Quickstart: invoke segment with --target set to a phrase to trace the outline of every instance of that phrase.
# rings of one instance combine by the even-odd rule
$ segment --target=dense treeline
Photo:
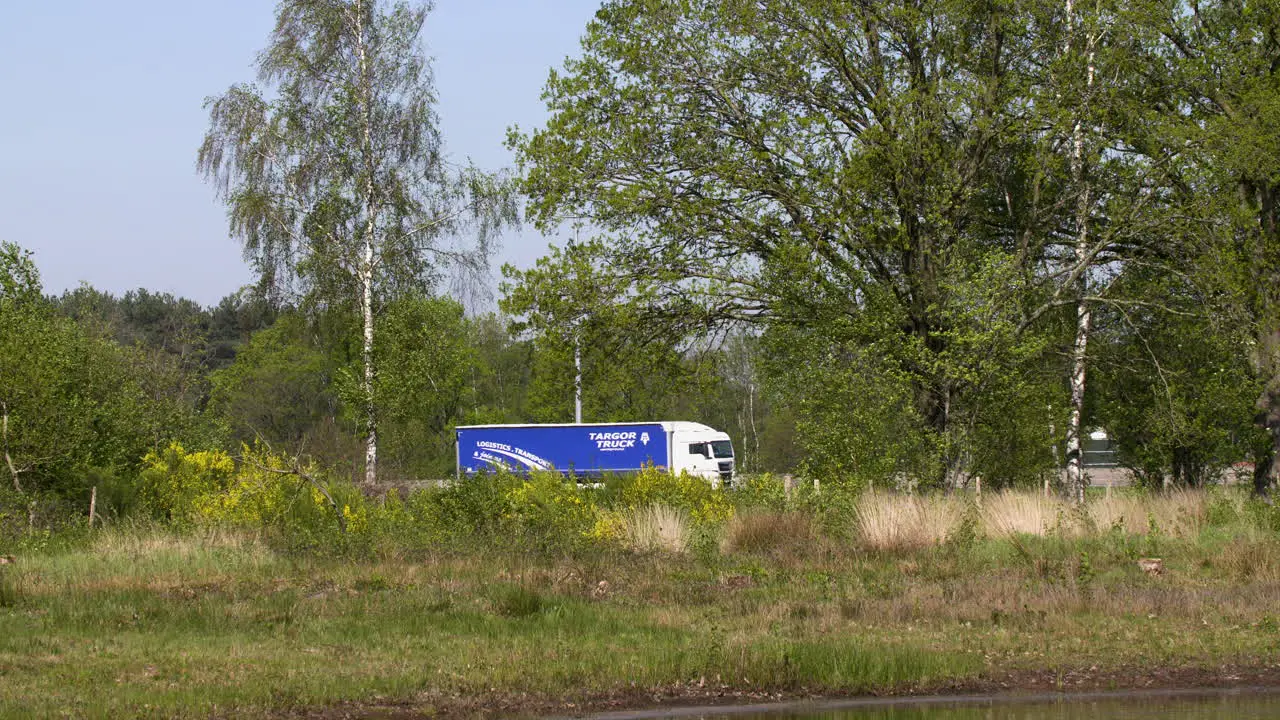
[[[451,428],[462,423],[571,421],[579,363],[586,421],[688,419],[729,431],[744,471],[798,472],[851,485],[961,487],[977,476],[993,486],[1039,485],[1048,478],[1082,498],[1081,435],[1104,427],[1118,443],[1120,459],[1143,483],[1201,485],[1248,461],[1260,492],[1274,481],[1280,427],[1280,8],[1271,3],[914,2],[610,0],[583,36],[583,54],[549,79],[547,127],[509,139],[522,165],[520,183],[443,160],[426,60],[416,43],[426,11],[407,4],[296,2],[281,3],[279,26],[258,62],[259,79],[279,96],[238,85],[213,100],[199,167],[214,183],[261,282],[210,307],[142,289],[117,297],[86,287],[46,298],[29,256],[4,245],[0,307],[0,401],[7,486],[81,496],[93,485],[127,497],[143,457],[172,443],[233,452],[256,444],[365,481],[443,478],[453,470]],[[572,221],[594,237],[556,249],[528,270],[506,268],[499,313],[468,315],[444,288],[484,267],[495,234],[513,222],[517,189],[527,198],[530,220],[550,231]]]
[[[5,245],[5,292],[0,298],[0,362],[5,419],[6,483],[19,491],[51,490],[79,497],[108,477],[127,485],[136,477],[143,457],[176,441],[195,448],[230,450],[261,443],[280,453],[303,456],[354,480],[362,474],[358,394],[351,381],[359,372],[359,348],[350,342],[354,314],[272,304],[247,288],[206,309],[185,298],[138,289],[118,297],[86,286],[46,297],[28,255],[14,245]],[[459,303],[445,298],[409,295],[382,310],[377,353],[386,360],[377,380],[388,480],[439,479],[453,474],[452,426],[463,423],[572,421],[573,352],[545,337],[514,337],[505,319],[493,313],[466,318]],[[793,464],[784,433],[764,429],[772,419],[751,374],[750,348],[740,339],[737,347],[694,355],[600,344],[584,350],[584,404],[588,419],[601,421],[691,416],[741,433],[746,462],[785,470]]]
[[[609,268],[612,295],[657,334],[692,338],[718,328],[750,327],[766,348],[763,366],[795,414],[798,439],[810,469],[864,481],[897,477],[935,486],[963,485],[975,476],[1020,483],[1065,464],[1069,494],[1082,501],[1081,438],[1090,424],[1114,428],[1125,458],[1146,477],[1200,483],[1234,460],[1254,460],[1257,491],[1273,483],[1280,437],[1280,301],[1280,152],[1280,10],[1274,2],[999,2],[615,0],[604,4],[582,41],[583,53],[550,78],[545,95],[552,116],[543,129],[513,134],[534,221],[546,229],[567,221],[590,223],[607,239],[585,247],[590,259],[560,257],[525,277],[549,285],[537,309],[567,326],[579,310],[558,304],[581,265]]]

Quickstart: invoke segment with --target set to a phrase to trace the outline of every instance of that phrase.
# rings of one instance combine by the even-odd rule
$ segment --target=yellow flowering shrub
[[[550,543],[574,543],[586,537],[595,524],[597,512],[596,507],[576,483],[553,472],[535,472],[521,479],[504,494],[503,520],[510,528]]]
[[[143,500],[157,513],[179,524],[220,525],[258,527],[281,521],[286,513],[331,517],[333,511],[324,495],[313,487],[307,493],[304,480],[290,471],[293,467],[290,461],[262,449],[241,446],[241,460],[238,464],[226,453],[219,451],[188,452],[179,443],[173,443],[162,452],[149,454],[144,459],[140,491]],[[367,526],[367,513],[362,503],[355,502],[344,506],[344,517],[350,525]],[[313,477],[318,472],[315,468],[309,467],[302,470]]]
[[[685,473],[674,475],[649,465],[640,472],[622,479],[618,486],[618,497],[624,507],[632,509],[654,505],[663,505],[686,510],[696,522],[707,524],[721,524],[733,516],[734,508],[725,490],[713,487],[708,480]]]
[[[598,510],[594,523],[586,534],[586,538],[594,542],[605,543],[616,543],[621,541],[626,537],[627,525],[626,516],[621,512],[609,510]]]
[[[180,443],[174,442],[162,451],[149,453],[144,457],[139,486],[139,499],[154,512],[178,523],[194,522],[200,514],[199,508],[205,497],[222,493],[235,473],[235,463],[229,455],[220,451],[204,451],[188,452]]]
[[[370,525],[369,513],[367,507],[363,503],[353,510],[350,504],[344,504],[342,507],[342,513],[347,533],[360,534],[368,532]]]
[[[207,524],[224,524],[248,526],[258,526],[277,519],[300,489],[301,478],[287,472],[291,466],[287,461],[266,451],[242,445],[240,467],[221,491],[207,494],[196,499],[195,508],[200,520]]]

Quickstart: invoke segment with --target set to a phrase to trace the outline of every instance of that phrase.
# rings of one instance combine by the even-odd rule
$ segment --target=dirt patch
[[[488,693],[482,696],[442,695],[426,694],[409,703],[361,703],[280,713],[278,717],[324,720],[404,720],[428,718],[620,718],[631,712],[686,708],[709,709],[747,705],[755,712],[768,712],[773,704],[799,701],[812,703],[848,699],[855,696],[812,690],[789,691],[711,686],[703,682],[644,689],[634,688],[575,699],[554,698],[524,693]],[[865,694],[869,698],[901,698],[929,695],[931,700],[983,695],[1005,700],[1042,697],[1048,694],[1076,694],[1131,691],[1175,691],[1181,694],[1226,689],[1280,690],[1280,663],[1257,665],[1190,666],[1166,668],[1137,667],[1018,670],[985,674],[976,678],[921,685]]]

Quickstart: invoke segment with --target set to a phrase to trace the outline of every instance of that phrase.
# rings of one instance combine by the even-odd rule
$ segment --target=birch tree
[[[451,263],[474,268],[485,264],[494,232],[515,217],[515,201],[504,178],[447,162],[433,107],[435,99],[430,69],[418,39],[430,6],[375,0],[284,0],[278,5],[275,31],[255,62],[260,85],[240,84],[206,102],[211,122],[196,164],[227,204],[231,234],[240,240],[263,285],[279,296],[298,293],[317,303],[354,306],[361,320],[361,388],[366,483],[377,482],[378,417],[374,392],[376,370],[374,357],[376,316],[387,301],[406,292],[429,290],[443,267]],[[465,245],[457,240],[464,231],[474,239]]]
[[[1070,185],[1076,196],[1074,211],[1074,258],[1077,263],[1087,263],[1090,249],[1093,203],[1093,190],[1088,174],[1085,125],[1091,105],[1096,73],[1096,46],[1099,39],[1097,31],[1085,25],[1074,0],[1066,0],[1064,20],[1068,27],[1063,52],[1064,60],[1084,63],[1085,78],[1077,111],[1071,123],[1070,146]],[[1075,337],[1072,345],[1070,382],[1071,406],[1066,436],[1067,489],[1075,503],[1083,503],[1086,479],[1083,472],[1081,439],[1088,364],[1088,341],[1091,328],[1092,308],[1087,299],[1089,273],[1080,273],[1075,282],[1076,318]]]

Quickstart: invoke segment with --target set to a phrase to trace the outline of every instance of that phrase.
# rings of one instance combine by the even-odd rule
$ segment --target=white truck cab
[[[732,484],[735,472],[735,459],[731,440],[728,434],[700,423],[681,421],[670,421],[661,423],[669,436],[670,469],[672,473],[684,472],[710,480],[713,485]]]

